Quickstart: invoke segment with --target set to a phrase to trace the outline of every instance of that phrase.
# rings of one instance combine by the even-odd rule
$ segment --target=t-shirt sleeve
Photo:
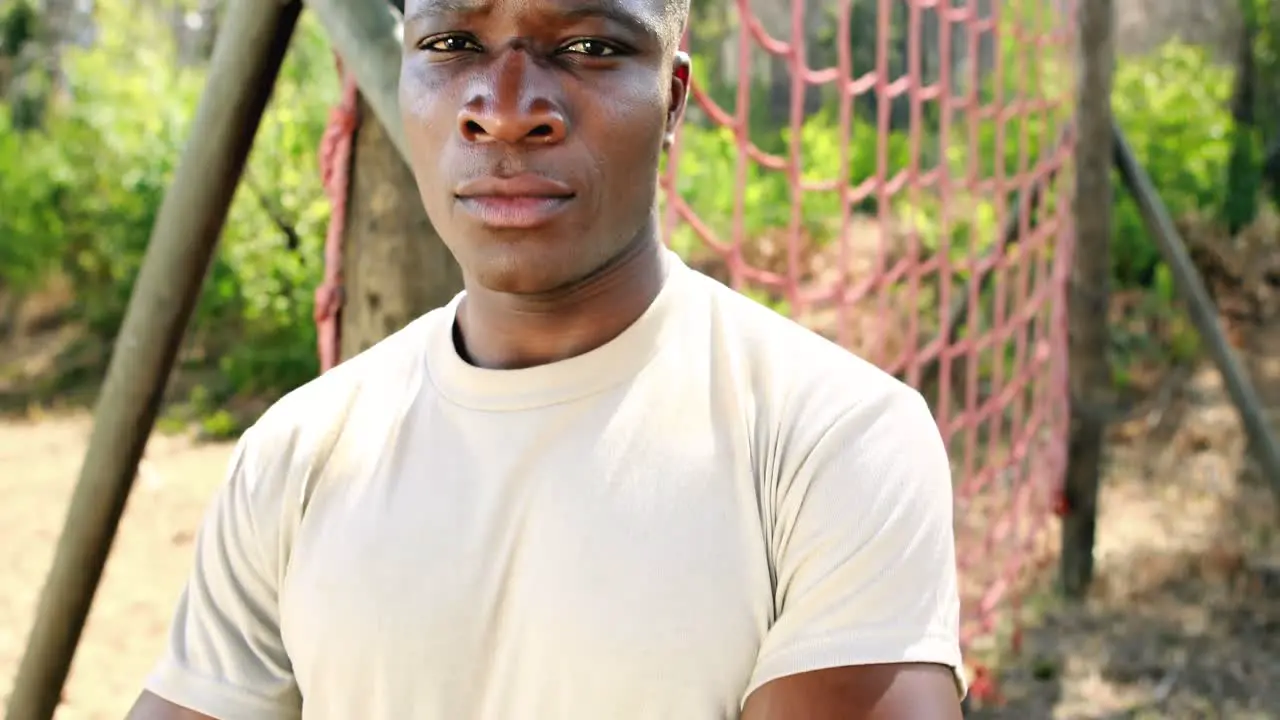
[[[179,600],[163,656],[144,685],[148,691],[175,704],[221,720],[247,719],[270,720],[301,717],[301,699],[281,637],[277,597],[280,563],[278,547],[282,478],[264,477],[256,471],[257,450],[250,429],[236,447],[225,484],[216,493],[197,534],[193,569]]]
[[[776,575],[775,603],[776,619],[764,639],[747,693],[774,679],[808,671],[845,666],[900,663],[936,663],[952,668],[960,695],[967,693],[959,641],[959,612],[950,467],[942,439],[926,403],[916,391],[901,385],[877,400],[845,412],[790,469],[785,462],[774,498],[774,523],[771,547]]]

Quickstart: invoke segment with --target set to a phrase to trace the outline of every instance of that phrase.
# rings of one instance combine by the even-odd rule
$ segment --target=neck
[[[514,295],[490,292],[482,288],[469,288],[456,314],[459,349],[470,364],[489,369],[517,369],[552,363],[589,352],[613,340],[635,322],[650,306],[660,291],[664,280],[661,243],[652,237],[642,237],[602,268],[572,285],[545,295]]]

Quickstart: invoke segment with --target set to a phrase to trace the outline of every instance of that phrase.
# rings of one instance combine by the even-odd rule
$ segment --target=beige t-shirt
[[[668,282],[647,312],[619,337],[594,351],[554,364],[506,372],[471,367],[456,354],[451,332],[457,299],[282,399],[245,435],[198,536],[195,566],[178,607],[166,654],[145,687],[179,705],[222,719],[395,720],[688,720],[736,718],[748,693],[771,679],[823,667],[925,661],[951,666],[963,693],[950,471],[940,435],[922,396],[874,366],[681,264],[668,252]]]

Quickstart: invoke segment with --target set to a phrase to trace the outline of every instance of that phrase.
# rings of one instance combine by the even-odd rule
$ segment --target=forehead
[[[421,22],[449,18],[514,22],[520,25],[569,23],[591,18],[611,21],[657,37],[664,37],[670,33],[669,26],[674,23],[667,0],[405,0],[405,23]]]

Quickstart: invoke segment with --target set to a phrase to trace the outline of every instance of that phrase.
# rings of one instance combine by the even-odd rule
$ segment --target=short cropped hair
[[[665,0],[665,29],[667,33],[667,41],[674,47],[678,47],[682,39],[688,23],[690,11],[691,0]]]

